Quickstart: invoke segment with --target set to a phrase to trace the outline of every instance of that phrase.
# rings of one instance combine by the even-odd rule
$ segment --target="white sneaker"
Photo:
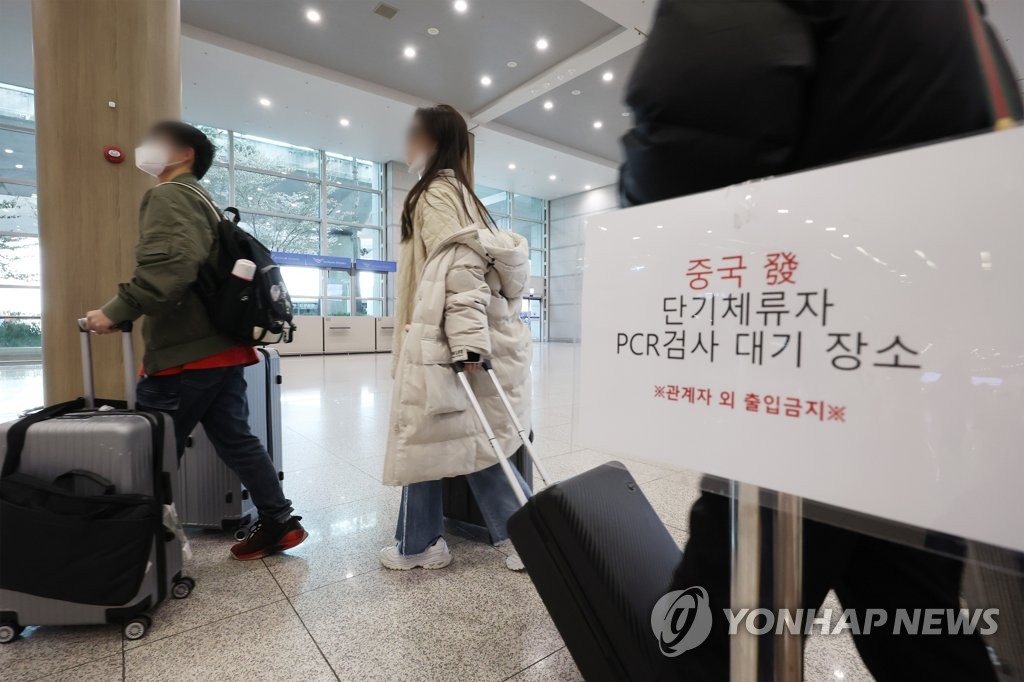
[[[517,572],[525,570],[525,566],[515,549],[513,543],[508,539],[495,545],[496,548],[506,554],[506,566],[509,570]]]
[[[408,570],[419,567],[426,569],[442,569],[451,563],[452,557],[444,537],[439,539],[422,553],[411,555],[404,555],[399,552],[397,545],[387,546],[380,551],[379,556],[382,565],[386,568],[396,570]]]

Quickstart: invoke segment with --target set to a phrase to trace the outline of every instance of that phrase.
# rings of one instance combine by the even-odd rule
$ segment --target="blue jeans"
[[[444,523],[441,480],[417,483],[403,487],[395,538],[400,552],[404,555],[418,554],[424,551],[442,535]],[[508,539],[506,524],[510,517],[520,506],[499,463],[495,465],[465,476],[488,527],[492,540],[496,544]],[[530,489],[514,466],[514,472],[527,496],[531,494]]]
[[[170,413],[174,422],[178,457],[182,456],[189,436],[198,424],[202,424],[219,457],[238,477],[250,494],[261,517],[280,522],[288,521],[293,510],[290,500],[286,499],[271,457],[259,439],[251,432],[248,422],[249,415],[243,366],[228,367],[185,371],[174,375],[144,377],[137,385],[137,401],[140,405]]]

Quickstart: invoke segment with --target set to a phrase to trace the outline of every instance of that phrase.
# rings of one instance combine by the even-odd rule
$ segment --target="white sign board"
[[[1024,129],[979,136],[605,214],[589,219],[585,226],[581,376],[577,436],[585,446],[718,475],[906,523],[1024,550]]]

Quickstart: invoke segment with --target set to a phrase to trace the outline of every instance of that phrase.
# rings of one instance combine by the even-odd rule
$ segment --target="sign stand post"
[[[801,607],[803,546],[802,541],[802,498],[794,495],[779,493],[777,497],[777,507],[773,535],[774,583],[775,606],[778,610],[787,609],[793,614]],[[774,676],[776,680],[798,682],[802,681],[803,651],[803,642],[801,633],[790,634],[787,629],[775,639]]]
[[[732,480],[730,484],[731,519],[731,579],[730,602],[733,609],[747,607],[754,608],[758,604],[760,595],[761,539],[759,493],[759,487]],[[753,680],[758,678],[758,639],[745,628],[740,628],[730,639],[730,679],[734,682]]]

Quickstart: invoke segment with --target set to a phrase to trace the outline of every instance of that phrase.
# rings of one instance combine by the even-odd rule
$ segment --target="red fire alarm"
[[[113,146],[104,147],[104,156],[107,161],[111,163],[118,164],[122,163],[125,159],[125,154],[119,147]]]

